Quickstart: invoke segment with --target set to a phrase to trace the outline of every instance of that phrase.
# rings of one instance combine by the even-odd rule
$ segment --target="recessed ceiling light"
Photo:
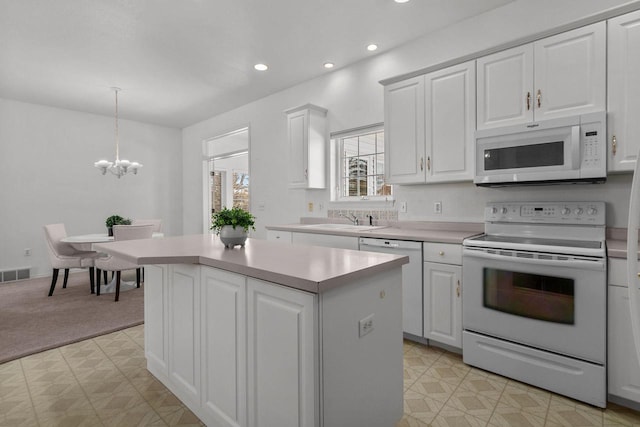
[[[326,62],[323,64],[324,68],[325,68],[329,69],[334,67],[335,64],[331,62]]]
[[[409,2],[409,0],[395,0],[396,3],[405,3]]]
[[[369,51],[373,51],[377,50],[378,46],[375,44],[371,44],[367,46],[367,50]]]
[[[254,69],[258,70],[259,71],[266,71],[268,68],[269,67],[265,64],[259,63],[255,65],[254,64]]]

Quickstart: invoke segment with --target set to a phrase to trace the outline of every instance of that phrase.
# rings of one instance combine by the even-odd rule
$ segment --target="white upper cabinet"
[[[461,64],[425,75],[425,132],[427,159],[426,164],[427,173],[426,182],[445,182],[468,180],[472,180],[474,175],[474,138],[476,110],[475,105],[475,60]]]
[[[326,118],[327,110],[312,104],[307,104],[302,106],[286,110],[289,152],[289,187],[297,189],[324,189],[326,185],[326,169],[325,164],[327,131],[326,124]]]
[[[640,93],[640,11],[630,13],[608,20],[608,166],[609,171],[628,171],[633,170],[640,145],[640,130]]]
[[[385,169],[387,181],[394,184],[413,184],[469,180],[473,179],[473,135],[475,123],[475,60],[399,82],[385,87]]]
[[[511,125],[552,118],[562,117],[604,110],[606,106],[606,22],[601,22],[543,39],[536,42],[504,51],[478,59],[478,71],[477,128],[482,129]]]
[[[385,176],[387,183],[400,184],[424,182],[426,175],[424,131],[424,76],[420,76],[402,81],[385,87],[384,95],[385,113]]]
[[[528,122],[533,120],[533,101],[532,96],[533,74],[533,45],[524,45],[477,59],[477,125],[478,129],[482,129]]]

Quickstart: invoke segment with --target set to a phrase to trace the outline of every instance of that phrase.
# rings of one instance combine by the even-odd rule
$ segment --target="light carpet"
[[[88,271],[70,274],[66,290],[62,288],[62,271],[53,295],[48,297],[51,278],[47,277],[0,284],[0,363],[35,353],[141,324],[144,322],[143,287],[120,293],[120,302],[114,302],[114,294],[106,294],[98,297],[90,294],[89,277]]]

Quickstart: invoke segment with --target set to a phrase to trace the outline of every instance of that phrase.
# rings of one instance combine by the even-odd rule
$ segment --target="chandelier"
[[[100,169],[103,175],[108,171],[115,175],[119,178],[124,175],[130,172],[137,174],[138,169],[142,167],[143,165],[137,162],[131,162],[128,160],[120,160],[119,155],[119,139],[118,116],[118,92],[122,89],[115,87],[111,88],[115,93],[115,136],[116,152],[115,161],[111,162],[106,160],[101,160],[94,163],[95,167]]]

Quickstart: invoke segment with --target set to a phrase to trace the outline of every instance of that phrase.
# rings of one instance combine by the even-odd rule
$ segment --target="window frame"
[[[331,174],[333,183],[332,188],[332,201],[337,202],[384,202],[394,200],[393,189],[393,184],[388,184],[391,189],[391,193],[387,195],[344,196],[344,185],[346,177],[343,174],[345,160],[343,156],[344,154],[343,145],[345,139],[368,135],[385,131],[383,122],[346,131],[336,132],[331,134],[331,142],[333,170]],[[385,176],[384,172],[378,175]],[[384,154],[385,150],[380,153]]]

